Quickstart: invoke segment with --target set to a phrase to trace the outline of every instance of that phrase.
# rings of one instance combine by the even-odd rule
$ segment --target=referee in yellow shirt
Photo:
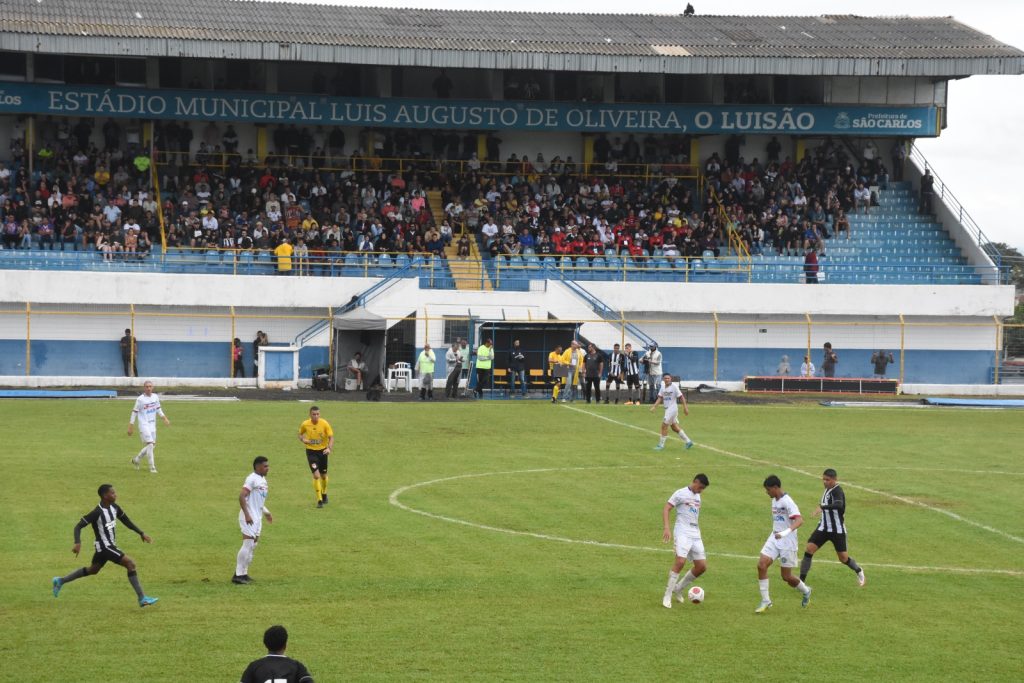
[[[328,457],[333,449],[334,441],[333,430],[328,422],[320,418],[320,411],[318,406],[311,406],[309,413],[309,418],[301,423],[298,435],[299,440],[306,445],[306,456],[313,478],[313,485],[316,495],[317,507],[322,508],[328,501],[327,493],[328,479]]]

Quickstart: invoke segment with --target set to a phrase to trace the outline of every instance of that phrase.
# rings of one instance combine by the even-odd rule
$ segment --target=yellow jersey
[[[561,354],[555,351],[551,351],[548,356],[548,371],[550,375],[553,371],[553,368],[560,362]]]
[[[315,425],[310,418],[301,423],[299,431],[299,435],[305,437],[307,441],[306,448],[310,450],[314,450],[321,451],[327,448],[330,438],[333,437],[333,431],[329,423],[321,417]]]

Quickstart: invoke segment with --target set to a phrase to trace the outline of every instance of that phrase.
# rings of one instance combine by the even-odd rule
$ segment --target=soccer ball
[[[693,603],[698,604],[703,602],[705,595],[704,590],[698,586],[694,586],[689,589],[687,595],[688,599]]]

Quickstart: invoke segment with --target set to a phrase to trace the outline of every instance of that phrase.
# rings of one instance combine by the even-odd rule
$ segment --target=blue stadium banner
[[[185,120],[444,129],[562,131],[593,132],[720,134],[731,133],[934,136],[938,135],[936,107],[686,105],[479,101],[389,98],[351,98],[305,95],[87,87],[12,83],[0,83],[0,113]]]

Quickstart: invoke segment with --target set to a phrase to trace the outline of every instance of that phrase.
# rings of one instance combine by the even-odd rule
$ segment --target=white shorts
[[[244,517],[240,512],[239,519],[239,524],[242,535],[256,539],[260,536],[262,524],[262,515],[251,524],[246,523]]]
[[[138,430],[140,439],[144,444],[149,443],[156,443],[156,429],[155,425],[146,425],[140,424]]]
[[[701,538],[684,535],[675,535],[674,542],[675,555],[692,561],[697,560],[706,560],[706,555],[702,540]]]
[[[663,419],[663,424],[667,425],[678,424],[678,407],[674,407],[665,411]]]
[[[769,536],[760,552],[761,555],[771,558],[773,561],[777,559],[782,567],[791,568],[798,566],[797,561],[797,557],[798,553],[795,534],[792,534],[785,539],[775,539],[774,533]],[[793,539],[792,543],[789,539]]]

